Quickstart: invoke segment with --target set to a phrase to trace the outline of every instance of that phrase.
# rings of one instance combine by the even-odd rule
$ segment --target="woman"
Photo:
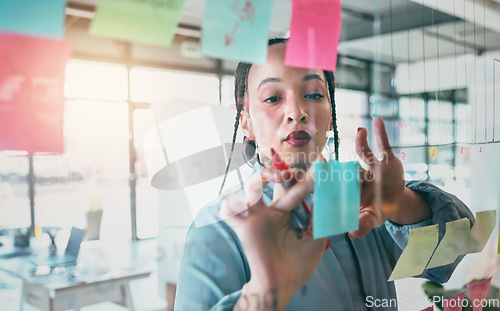
[[[285,67],[284,62],[286,39],[270,40],[267,63],[263,65],[239,64],[235,74],[237,113],[235,131],[241,118],[241,125],[250,146],[257,146],[255,172],[244,184],[228,191],[202,209],[196,218],[210,225],[190,228],[182,261],[175,306],[177,310],[366,310],[368,301],[396,298],[394,283],[386,281],[408,240],[408,229],[440,223],[442,238],[445,222],[467,217],[473,222],[472,215],[465,205],[456,198],[427,183],[415,182],[404,183],[402,164],[390,148],[383,121],[378,117],[373,123],[379,149],[385,152],[381,161],[375,158],[367,142],[367,130],[359,127],[356,139],[356,151],[372,172],[362,184],[359,230],[327,238],[314,240],[310,230],[297,231],[291,212],[314,191],[314,171],[310,163],[316,159],[321,160],[321,153],[326,143],[328,130],[334,130],[336,159],[338,154],[333,76],[331,72]],[[424,271],[423,276],[442,283],[448,279],[461,258],[453,264]],[[290,170],[278,171],[272,169],[272,149],[289,166]],[[286,190],[281,184],[293,176],[299,181]],[[219,221],[220,214],[227,221]]]

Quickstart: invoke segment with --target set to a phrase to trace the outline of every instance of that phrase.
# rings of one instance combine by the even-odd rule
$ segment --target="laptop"
[[[52,267],[72,265],[76,264],[76,262],[79,252],[81,244],[85,234],[85,230],[74,227],[72,227],[70,237],[64,255],[55,255],[47,257],[42,258],[33,256],[30,259],[32,263],[38,266],[48,266]]]

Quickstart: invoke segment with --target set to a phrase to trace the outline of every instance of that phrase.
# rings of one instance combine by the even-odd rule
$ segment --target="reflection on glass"
[[[158,69],[135,68],[131,70],[131,97],[132,101],[153,103],[166,101],[175,97],[189,99],[206,103],[215,104],[219,102],[219,80],[215,75],[211,75],[196,73],[197,74],[162,70]]]
[[[28,187],[27,178],[29,167],[27,154],[23,152],[18,152],[0,151],[0,229],[11,228],[25,228],[30,226],[30,205],[28,197]]]
[[[131,238],[130,208],[128,137],[128,107],[126,103],[107,102],[84,100],[68,100],[65,105],[65,118],[64,129],[65,153],[61,155],[38,155],[34,157],[34,169],[37,180],[36,189],[35,221],[38,226],[51,226],[66,227],[71,226],[86,227],[86,212],[90,209],[92,198],[98,198],[103,212],[101,230],[101,239],[115,239],[122,240]]]

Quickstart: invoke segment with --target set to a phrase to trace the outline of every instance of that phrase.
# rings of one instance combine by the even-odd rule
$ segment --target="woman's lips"
[[[311,139],[311,137],[307,131],[302,130],[300,131],[294,131],[288,134],[289,135],[285,138],[285,142],[289,144],[294,147],[301,147],[307,144]]]

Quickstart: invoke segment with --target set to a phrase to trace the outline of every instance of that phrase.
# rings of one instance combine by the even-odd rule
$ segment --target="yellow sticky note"
[[[428,150],[429,158],[434,159],[438,158],[437,157],[438,152],[436,147],[430,147]]]
[[[463,254],[466,250],[464,241],[468,241],[470,234],[470,223],[468,218],[464,218],[446,223],[446,231],[444,236],[435,251],[426,269],[432,268],[449,264],[454,262],[459,255]]]
[[[388,281],[391,281],[421,274],[424,270],[439,241],[438,234],[438,224],[409,230],[409,240],[407,245],[400,257]]]
[[[477,253],[482,251],[494,229],[496,224],[496,210],[489,210],[489,211],[476,212],[476,221],[470,232],[469,240],[467,240],[466,251],[464,254],[473,253]]]

